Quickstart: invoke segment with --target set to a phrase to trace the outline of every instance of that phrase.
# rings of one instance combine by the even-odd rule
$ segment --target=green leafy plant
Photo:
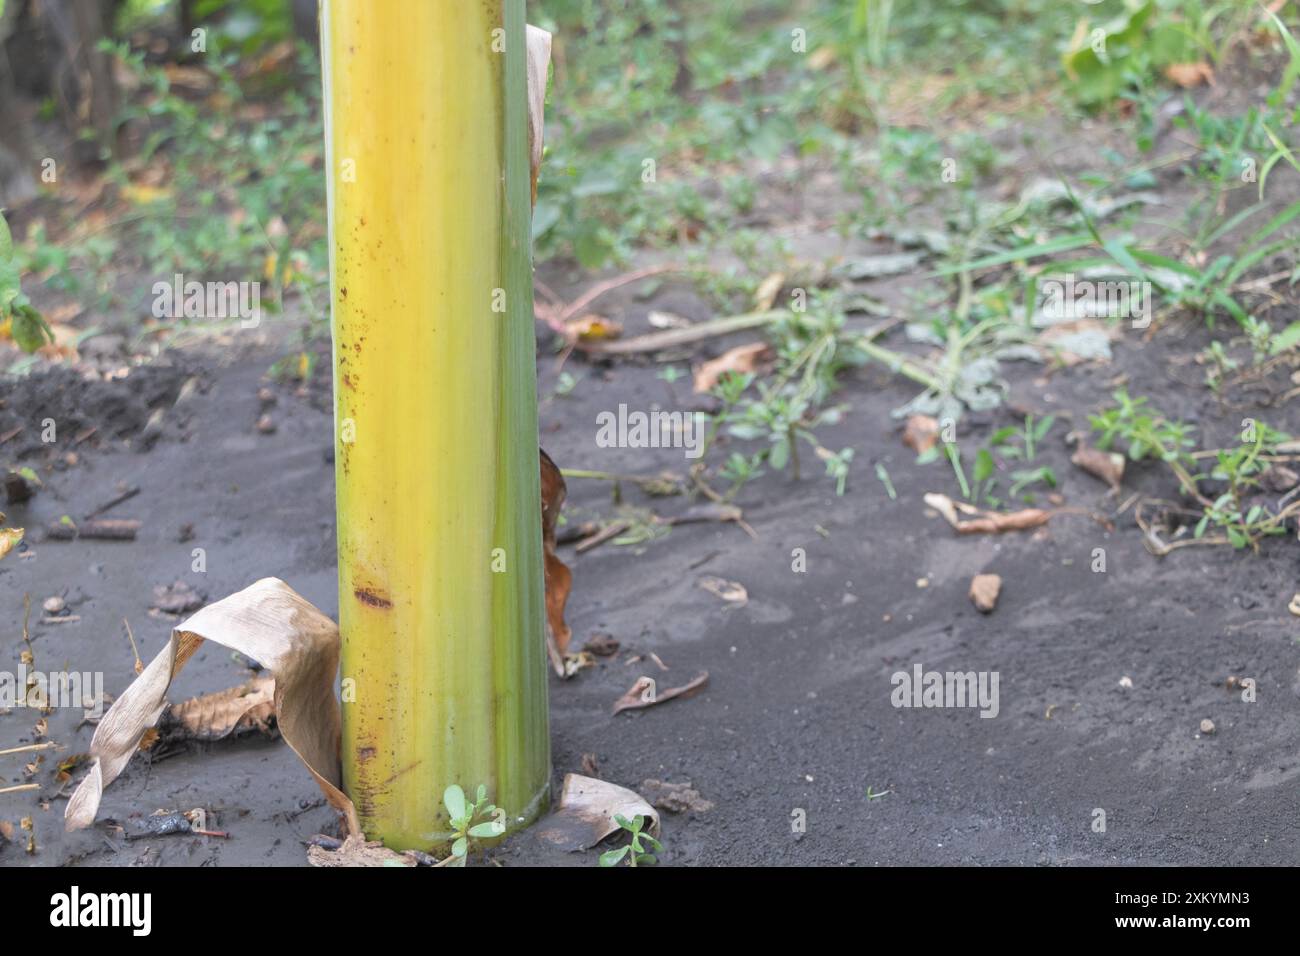
[[[1191,540],[1163,547],[1167,550],[1187,543],[1228,544],[1238,549],[1257,548],[1263,538],[1284,534],[1288,518],[1300,510],[1300,501],[1273,510],[1250,498],[1260,488],[1259,476],[1266,468],[1265,460],[1287,436],[1261,422],[1253,422],[1243,434],[1243,440],[1237,447],[1190,454],[1192,425],[1170,420],[1149,407],[1145,398],[1131,398],[1123,388],[1113,394],[1117,405],[1089,417],[1094,431],[1099,432],[1097,447],[1108,448],[1117,443],[1127,443],[1129,458],[1135,461],[1151,458],[1163,462],[1176,475],[1184,491],[1197,501],[1200,509]],[[1192,473],[1199,460],[1209,457],[1215,462],[1208,474]]]
[[[54,339],[52,330],[41,314],[32,306],[22,291],[20,282],[21,270],[16,259],[12,235],[4,215],[0,211],[0,323],[9,322],[12,339],[24,352],[31,353]]]
[[[629,843],[621,847],[604,852],[599,856],[599,866],[604,867],[615,867],[626,859],[628,866],[653,865],[659,862],[655,853],[662,853],[663,849],[662,844],[643,829],[648,819],[643,815],[637,814],[631,821],[619,813],[614,820],[622,830],[630,835]]]
[[[480,785],[477,789],[475,801],[469,802],[460,786],[454,784],[447,787],[444,793],[443,801],[448,813],[453,834],[453,841],[448,865],[464,867],[472,841],[495,838],[504,834],[506,828],[497,807],[486,801],[486,786]],[[478,823],[473,822],[480,817],[491,818]]]

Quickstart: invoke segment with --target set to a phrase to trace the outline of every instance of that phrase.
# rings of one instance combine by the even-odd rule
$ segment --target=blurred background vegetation
[[[1060,152],[1062,125],[1103,120],[1133,147],[1106,153],[1080,141],[1073,148],[1104,157],[1088,172],[1090,188],[1140,187],[1163,103],[1178,101],[1195,155],[1183,163],[1189,173],[1226,188],[1239,187],[1235,163],[1245,150],[1263,167],[1292,166],[1292,92],[1298,61],[1287,57],[1296,4],[1190,0],[911,0],[718,0],[533,0],[528,17],[556,35],[545,160],[534,224],[538,262],[598,269],[626,264],[637,249],[667,249],[708,271],[707,292],[721,303],[743,301],[789,251],[772,198],[806,183],[810,167],[828,172],[832,228],[841,236],[866,236],[911,220],[923,205],[936,226],[976,227],[975,190],[947,190],[937,171],[946,157],[957,157],[958,183],[984,188],[1044,145]],[[312,318],[322,320],[326,263],[315,0],[0,0],[0,205],[9,206],[18,268],[40,289],[72,298],[81,309],[133,308],[131,275],[184,271],[271,283],[276,301],[291,293]],[[1267,94],[1202,110],[1196,100],[1231,63]],[[48,159],[56,161],[57,179],[41,178]]]

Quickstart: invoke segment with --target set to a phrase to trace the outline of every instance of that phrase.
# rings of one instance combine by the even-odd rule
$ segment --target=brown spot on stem
[[[371,588],[365,587],[359,587],[354,590],[354,594],[357,599],[363,603],[378,609],[390,609],[392,606],[392,601],[384,595]]]
[[[359,749],[357,753],[358,762],[362,764],[366,763],[375,757],[377,752],[375,747],[371,746],[367,746]]]

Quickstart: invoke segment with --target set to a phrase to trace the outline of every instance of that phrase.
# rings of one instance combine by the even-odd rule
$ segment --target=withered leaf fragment
[[[642,676],[613,704],[612,713],[616,714],[624,710],[647,708],[675,698],[691,694],[707,683],[709,675],[707,670],[683,686],[659,691],[653,678]]]

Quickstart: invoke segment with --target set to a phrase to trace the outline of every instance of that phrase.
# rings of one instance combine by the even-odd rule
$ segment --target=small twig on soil
[[[139,486],[130,486],[114,497],[98,507],[84,515],[83,520],[90,521],[109,510],[139,494],[140,490]]]
[[[631,521],[616,521],[595,534],[579,542],[575,549],[577,553],[582,554],[620,535],[631,527]]]
[[[128,620],[124,617],[123,622],[133,653],[135,659],[134,664],[134,671],[138,676],[143,670],[144,666],[138,652],[138,648],[136,644],[132,630]]]
[[[58,744],[52,741],[48,741],[43,743],[26,745],[0,750],[0,756],[51,749],[57,748]]]
[[[23,785],[18,785],[5,788],[0,788],[0,795],[22,792],[27,792],[40,789],[40,784],[25,784]]]
[[[618,355],[654,352],[689,344],[715,337],[762,326],[789,314],[789,312],[772,310],[718,318],[679,329],[672,329],[621,340],[579,342],[577,347],[588,354],[599,355]]]
[[[47,527],[47,537],[51,540],[67,541],[76,539],[115,540],[134,540],[142,522],[136,519],[96,519],[77,525],[65,522],[56,522]]]

